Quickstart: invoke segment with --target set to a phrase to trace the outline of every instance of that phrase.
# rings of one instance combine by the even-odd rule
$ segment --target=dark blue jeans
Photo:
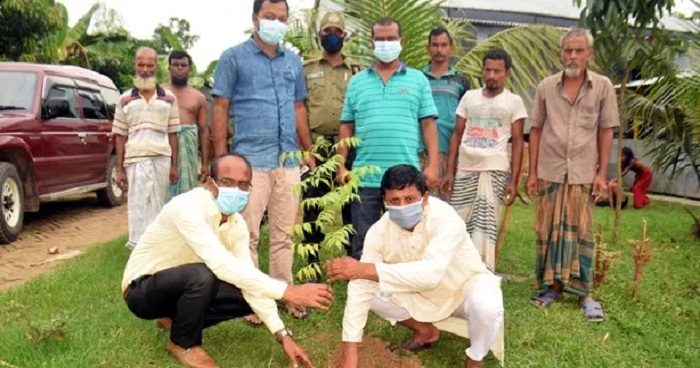
[[[360,200],[351,203],[351,210],[352,224],[357,234],[352,239],[351,247],[352,249],[352,257],[359,260],[361,257],[364,244],[365,236],[370,227],[380,219],[384,209],[384,205],[381,194],[381,188],[369,188],[359,187],[358,192]]]

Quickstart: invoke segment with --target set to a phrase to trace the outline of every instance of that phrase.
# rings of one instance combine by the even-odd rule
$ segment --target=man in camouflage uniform
[[[304,62],[304,69],[309,97],[307,103],[312,139],[314,143],[320,136],[332,144],[337,143],[340,117],[342,111],[346,88],[352,76],[360,70],[359,65],[351,63],[341,52],[346,35],[344,18],[341,12],[327,12],[321,21],[318,37],[323,48],[323,55]],[[305,232],[304,244],[320,244],[326,235],[313,225],[312,232]],[[318,188],[308,188],[304,193],[304,198],[314,198],[322,196],[329,192],[330,188],[321,182]],[[316,220],[320,212],[316,208],[304,209],[304,222],[312,222]],[[351,221],[349,205],[343,207],[343,222],[349,224]],[[350,153],[346,161],[346,168],[350,170],[354,153]],[[319,154],[326,157],[331,157],[335,152],[324,152],[320,150]],[[318,257],[314,255],[309,255],[309,263],[318,262]]]

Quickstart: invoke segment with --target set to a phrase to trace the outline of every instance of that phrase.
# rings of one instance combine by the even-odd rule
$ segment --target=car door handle
[[[82,139],[86,138],[87,137],[87,133],[78,133],[78,137]]]

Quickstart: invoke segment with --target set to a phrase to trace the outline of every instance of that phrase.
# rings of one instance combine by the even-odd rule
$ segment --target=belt
[[[127,286],[123,292],[123,298],[125,299],[127,298],[129,293],[131,290],[130,285],[127,285]]]

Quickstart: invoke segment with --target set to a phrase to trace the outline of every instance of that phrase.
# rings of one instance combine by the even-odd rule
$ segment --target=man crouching
[[[254,266],[249,251],[249,231],[240,213],[246,205],[251,187],[252,169],[245,157],[235,154],[227,154],[214,159],[211,165],[211,175],[202,188],[196,188],[172,199],[162,210],[140,239],[126,266],[122,283],[123,296],[131,312],[141,319],[159,319],[160,325],[170,330],[170,338],[167,344],[168,351],[186,367],[207,368],[219,366],[201,347],[203,329],[227,320],[256,313],[275,336],[296,368],[299,363],[312,368],[307,355],[292,339],[292,334],[284,325],[278,314],[275,300],[282,300],[303,306],[326,310],[334,298],[330,286],[320,284],[289,285],[285,282],[270,278]]]
[[[413,330],[413,336],[405,341],[393,344],[390,349],[416,352],[430,348],[439,340],[440,330],[446,330],[471,339],[471,345],[466,351],[465,367],[472,368],[482,367],[482,361],[491,349],[499,360],[503,361],[503,322],[504,310],[499,278],[488,270],[470,239],[464,222],[449,204],[428,195],[425,179],[417,169],[408,165],[398,165],[389,169],[382,178],[381,189],[386,212],[369,230],[365,239],[363,256],[359,262],[351,258],[336,259],[326,262],[326,270],[329,281],[348,280],[348,297],[343,320],[343,348],[341,368],[358,368],[358,347],[370,310],[393,324],[397,322]]]

